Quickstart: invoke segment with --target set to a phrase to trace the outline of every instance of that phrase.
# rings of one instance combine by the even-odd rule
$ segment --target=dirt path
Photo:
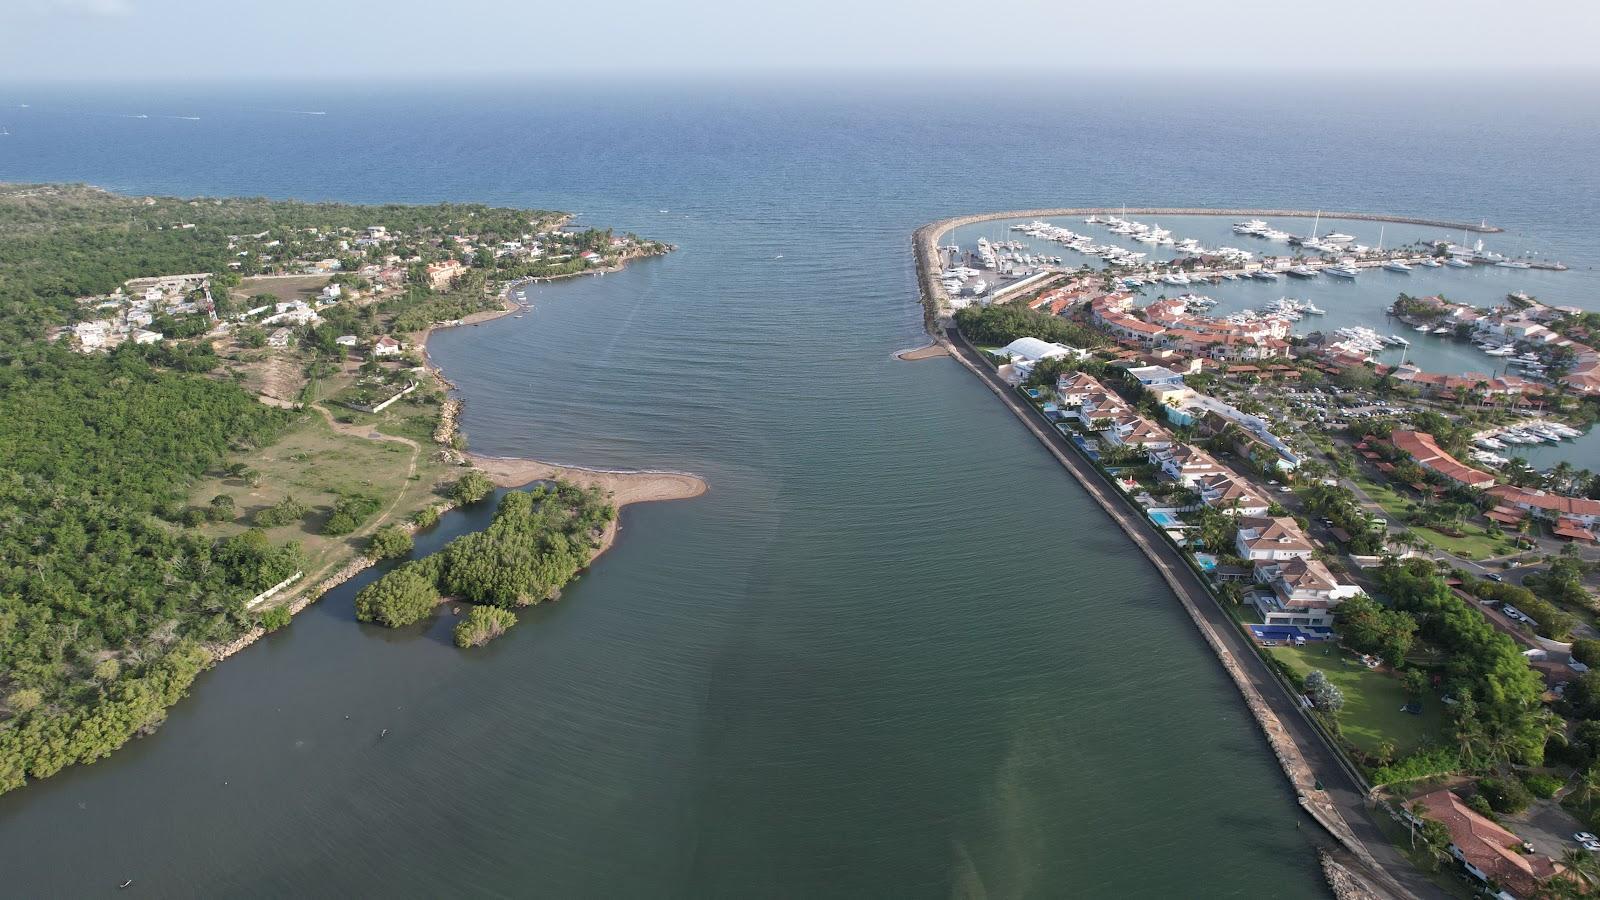
[[[380,516],[354,534],[358,536],[369,534],[387,522],[406,495],[412,478],[416,473],[419,456],[422,451],[420,444],[414,440],[401,436],[385,434],[373,428],[364,428],[360,426],[338,422],[331,412],[319,404],[314,403],[309,406],[320,413],[335,432],[362,439],[403,444],[411,449],[405,480],[402,487]]]

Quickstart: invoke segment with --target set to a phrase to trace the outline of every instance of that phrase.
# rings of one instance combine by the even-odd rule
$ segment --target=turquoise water
[[[447,621],[396,633],[356,625],[346,585],[274,636],[205,675],[160,732],[104,761],[0,798],[8,890],[22,896],[107,894],[126,877],[159,896],[388,894],[393,896],[762,897],[1324,896],[1293,799],[1234,692],[1159,579],[988,390],[949,360],[895,363],[890,352],[922,340],[908,238],[917,224],[964,211],[1118,202],[1377,209],[1493,220],[1538,235],[1581,273],[1594,267],[1597,176],[1588,152],[1598,127],[1592,84],[1486,85],[1486,98],[1509,97],[1494,141],[1446,95],[1392,110],[1384,84],[1322,89],[1313,113],[1302,95],[1247,85],[1202,86],[1207,103],[1173,102],[1168,88],[1117,80],[1081,86],[510,86],[335,93],[311,86],[228,92],[0,92],[31,109],[7,115],[0,179],[78,179],[129,191],[428,201],[447,198],[553,207],[681,245],[681,252],[602,278],[538,288],[526,317],[437,334],[431,351],[466,399],[464,424],[476,450],[598,465],[692,469],[711,480],[706,497],[627,510],[621,541],[565,596],[480,653],[450,647]],[[80,115],[135,107],[200,117],[200,122]],[[270,109],[324,109],[326,117],[284,116]]]

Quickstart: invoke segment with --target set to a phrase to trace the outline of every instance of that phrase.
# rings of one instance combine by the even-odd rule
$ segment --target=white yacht
[[[1287,274],[1299,278],[1310,278],[1315,277],[1318,273],[1318,269],[1305,265],[1301,265],[1292,267],[1286,270]]]
[[[1267,281],[1276,281],[1280,278],[1277,272],[1262,269],[1249,274],[1251,278]]]
[[[1430,258],[1426,258],[1418,261],[1418,265],[1429,268],[1440,268],[1441,264],[1437,260]]]
[[[1396,334],[1391,334],[1389,337],[1389,341],[1393,344],[1399,346],[1410,346],[1410,341]]]
[[[1351,243],[1355,240],[1355,236],[1335,232],[1324,235],[1321,239],[1324,243],[1331,244],[1347,244]]]
[[[1178,286],[1185,286],[1191,284],[1191,279],[1181,273],[1171,273],[1161,277],[1160,280],[1167,284]]]
[[[1339,264],[1326,267],[1323,271],[1327,274],[1337,277],[1349,279],[1353,279],[1360,274],[1360,270],[1349,262],[1344,262]]]
[[[1413,267],[1400,260],[1392,260],[1384,263],[1382,267],[1386,270],[1401,273],[1409,273],[1414,271]]]
[[[1445,265],[1454,268],[1470,268],[1472,264],[1470,261],[1457,257],[1451,257],[1445,261]]]
[[[1525,261],[1515,260],[1503,260],[1495,263],[1496,267],[1511,269],[1532,269],[1531,264]]]

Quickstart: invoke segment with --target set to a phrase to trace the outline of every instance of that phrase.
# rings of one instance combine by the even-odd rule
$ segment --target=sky
[[[923,0],[807,0],[772,3],[747,0],[444,0],[0,0],[0,81],[116,83],[343,79],[362,82],[493,76],[652,75],[878,71],[1011,72],[1058,69],[1099,71],[1279,69],[1359,74],[1376,68],[1442,72],[1580,68],[1600,72],[1600,3],[1595,0],[1127,0]]]

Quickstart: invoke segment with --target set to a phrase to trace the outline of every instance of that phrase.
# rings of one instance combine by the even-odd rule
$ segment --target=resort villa
[[[1236,548],[1240,557],[1252,562],[1269,561],[1282,561],[1290,559],[1310,559],[1314,547],[1294,519],[1289,517],[1247,517],[1241,519],[1236,537]]]
[[[1058,389],[1063,407],[1076,408],[1076,418],[1085,429],[1096,432],[1111,446],[1129,446],[1150,449],[1164,449],[1172,446],[1173,440],[1170,433],[1139,415],[1119,396],[1093,377],[1083,373],[1058,379]]]
[[[1340,583],[1324,564],[1314,559],[1296,557],[1280,561],[1257,561],[1254,571],[1255,580],[1268,589],[1251,592],[1251,599],[1263,616],[1264,624],[1322,627],[1331,627],[1334,619],[1333,609],[1346,599],[1362,593],[1358,586]]]

